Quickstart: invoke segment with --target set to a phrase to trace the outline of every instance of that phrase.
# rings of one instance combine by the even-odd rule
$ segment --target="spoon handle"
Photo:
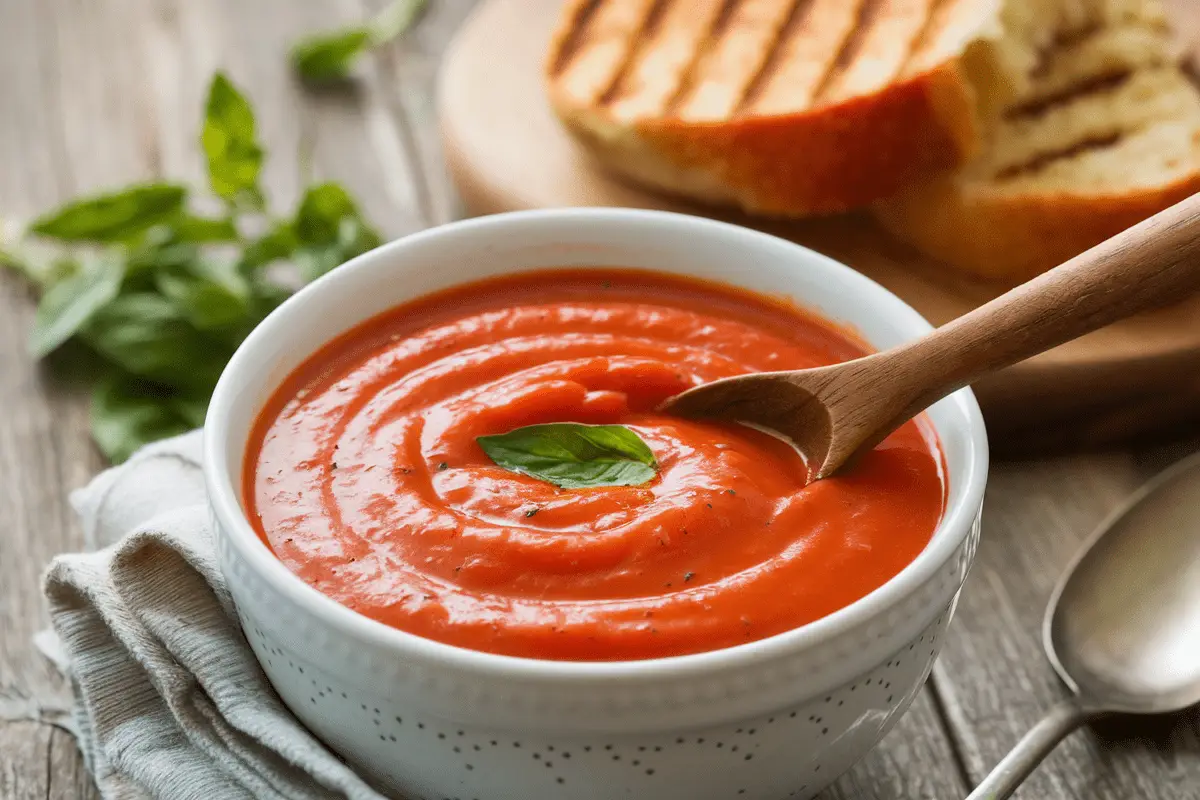
[[[968,797],[967,800],[1003,800],[1009,797],[1065,736],[1097,713],[1082,708],[1074,698],[1059,702],[1024,736]]]
[[[895,375],[905,375],[909,416],[985,374],[1017,362],[1133,314],[1177,301],[1200,287],[1200,194],[1195,194],[1055,268],[943,326],[930,335],[880,356],[894,357]]]

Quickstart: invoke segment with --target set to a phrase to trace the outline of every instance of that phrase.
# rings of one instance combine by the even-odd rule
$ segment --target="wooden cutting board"
[[[561,0],[485,0],[464,25],[447,53],[441,78],[439,112],[448,165],[470,213],[482,214],[521,209],[573,206],[618,206],[665,209],[720,217],[784,236],[851,265],[902,297],[935,324],[942,324],[998,294],[1003,289],[969,281],[890,237],[863,214],[792,223],[771,222],[700,208],[624,184],[600,171],[560,128],[543,97],[540,69],[547,38],[557,16]],[[1066,447],[1110,443],[1200,420],[1200,296],[1177,306],[1115,325],[994,375],[974,386],[983,406],[994,450],[1003,453],[1043,452]],[[1193,30],[1200,17],[1193,0],[1176,0],[1193,24],[1180,29]]]

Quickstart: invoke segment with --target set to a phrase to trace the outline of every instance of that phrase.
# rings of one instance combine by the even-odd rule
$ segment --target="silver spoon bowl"
[[[1050,710],[981,783],[967,800],[1001,800],[1008,797],[1058,743],[1082,723],[1112,713],[1155,714],[1178,711],[1200,702],[1200,457],[1199,453],[1173,466],[1141,489],[1094,534],[1067,569],[1051,597],[1044,622],[1043,641],[1048,658],[1073,695]]]

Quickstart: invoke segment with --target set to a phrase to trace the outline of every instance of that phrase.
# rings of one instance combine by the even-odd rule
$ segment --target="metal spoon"
[[[1064,737],[1086,721],[1111,713],[1152,714],[1175,712],[1200,702],[1200,453],[1183,460],[1150,482],[1098,529],[1065,572],[1049,602],[1043,628],[1043,643],[1049,660],[1074,695],[1054,706],[977,787],[967,800],[999,800],[1006,799]]]
[[[784,434],[805,455],[815,479],[830,476],[855,454],[873,447],[893,430],[937,400],[985,374],[1024,359],[1130,315],[1177,300],[1200,286],[1200,194],[1196,194],[917,340],[880,353],[836,365],[797,371],[761,373],[727,378],[690,389],[665,402],[662,409],[678,415],[750,423]]]

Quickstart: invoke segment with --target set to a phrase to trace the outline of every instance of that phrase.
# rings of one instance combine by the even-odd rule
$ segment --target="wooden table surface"
[[[434,0],[416,32],[368,61],[352,90],[308,92],[292,79],[285,56],[288,44],[304,32],[358,19],[378,4],[361,0],[0,0],[0,216],[26,217],[77,193],[160,175],[204,185],[196,139],[203,94],[214,68],[225,68],[254,101],[269,155],[265,179],[277,208],[293,205],[306,173],[347,183],[373,220],[391,237],[450,220],[459,212],[440,157],[434,115],[434,82],[440,53],[471,5],[471,0]],[[825,795],[830,799],[960,798],[1064,691],[1042,655],[1039,634],[1044,604],[1061,569],[1092,528],[1141,482],[1200,443],[1190,440],[1145,448],[994,465],[985,508],[983,542],[943,653],[915,705],[880,745]],[[24,352],[33,301],[17,279],[0,277],[0,799],[97,797],[69,735],[48,722],[67,706],[66,689],[29,639],[46,624],[39,575],[53,554],[83,548],[83,537],[66,504],[66,494],[104,466],[88,440],[86,402],[40,373]],[[1070,736],[1029,780],[1018,797],[1121,800],[1200,799],[1200,712],[1170,718],[1112,721]]]

